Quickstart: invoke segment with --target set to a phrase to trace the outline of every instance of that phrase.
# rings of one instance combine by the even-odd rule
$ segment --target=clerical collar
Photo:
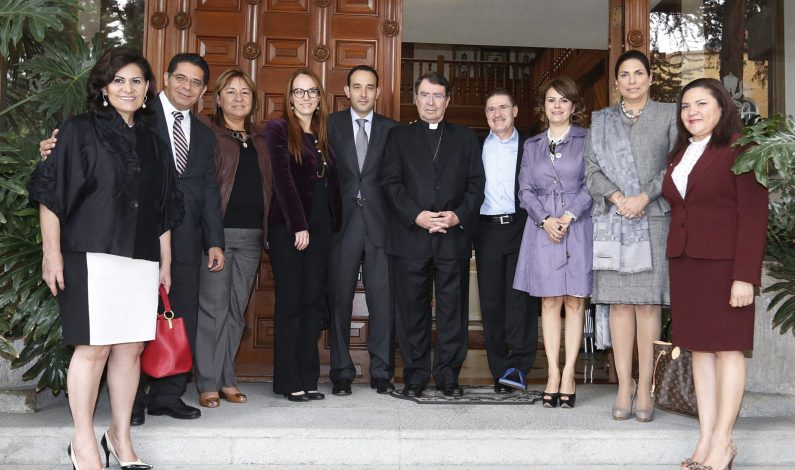
[[[437,130],[439,127],[444,121],[445,120],[440,120],[439,122],[435,123],[430,123],[420,119],[419,122],[422,123],[425,128],[431,130]]]

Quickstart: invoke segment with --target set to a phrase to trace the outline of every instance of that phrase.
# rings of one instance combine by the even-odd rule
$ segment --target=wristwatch
[[[550,218],[550,215],[546,215],[542,220],[537,223],[537,225],[538,227],[543,229],[544,223],[546,220]]]

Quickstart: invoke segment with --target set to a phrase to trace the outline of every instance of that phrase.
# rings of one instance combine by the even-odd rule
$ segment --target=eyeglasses
[[[179,84],[185,84],[189,83],[193,88],[200,88],[204,86],[204,83],[200,80],[196,79],[192,79],[182,74],[171,74],[170,76],[176,80]]]
[[[436,93],[420,92],[416,94],[420,99],[425,100],[427,100],[430,96],[435,101],[441,101],[445,99],[446,95],[442,93]]]
[[[498,111],[502,112],[506,112],[512,108],[514,106],[508,105],[502,105],[498,106],[494,106],[486,108],[486,113],[489,114],[494,114]]]
[[[311,98],[315,98],[319,96],[320,89],[316,88],[307,89],[295,88],[291,92],[294,97],[298,98],[302,98],[306,97]]]

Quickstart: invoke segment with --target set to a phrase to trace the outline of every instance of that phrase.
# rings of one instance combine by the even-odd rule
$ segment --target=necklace
[[[567,136],[570,130],[571,126],[570,124],[565,131],[561,136],[557,138],[553,138],[551,134],[551,129],[548,128],[547,133],[549,144],[549,156],[551,163],[555,164],[554,163],[556,159],[560,159],[562,157],[562,153],[556,151],[557,147]]]
[[[443,121],[438,142],[432,158],[432,162],[433,160],[435,162],[436,157],[437,158],[445,127],[445,123]]]
[[[645,108],[637,112],[637,114],[633,114],[627,111],[625,108],[624,100],[622,98],[620,106],[623,113],[626,117],[634,121],[636,119],[640,117],[642,113]]]
[[[227,130],[231,133],[231,136],[241,144],[243,148],[247,148],[248,146],[247,142],[248,136],[246,132],[232,129],[227,126]]]
[[[320,157],[321,163],[320,169],[316,171],[316,176],[321,179],[325,177],[327,167],[328,165],[325,157],[319,145],[317,138],[314,138],[314,143],[316,150]]]

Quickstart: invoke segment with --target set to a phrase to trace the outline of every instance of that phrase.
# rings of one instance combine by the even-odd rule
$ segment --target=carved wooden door
[[[207,92],[197,107],[197,112],[207,113],[211,103],[214,81],[221,72],[230,68],[240,68],[249,74],[257,85],[259,93],[258,121],[262,122],[281,115],[284,104],[283,93],[290,74],[297,68],[306,67],[318,74],[326,87],[331,109],[338,110],[348,106],[343,90],[349,68],[362,63],[379,69],[381,93],[377,112],[398,119],[399,96],[396,91],[399,83],[401,0],[147,0],[148,24],[145,33],[145,51],[159,82],[172,56],[179,52],[196,52],[205,57],[211,67],[211,77]],[[274,284],[268,256],[264,254],[246,314],[246,328],[237,361],[237,374],[244,380],[259,380],[272,378]],[[351,347],[360,381],[369,380],[368,371],[369,360],[366,348],[367,312],[361,284],[354,300]],[[325,333],[321,337],[321,381],[326,379],[329,363],[329,342]]]

